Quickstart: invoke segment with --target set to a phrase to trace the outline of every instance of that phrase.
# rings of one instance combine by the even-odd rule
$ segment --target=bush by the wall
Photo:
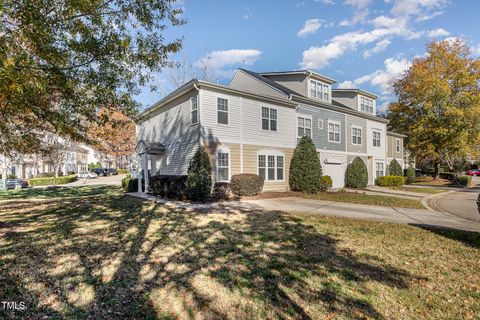
[[[443,172],[439,173],[440,178],[453,181],[455,179],[456,175],[455,173],[451,172]]]
[[[376,179],[376,184],[380,186],[399,186],[403,185],[405,180],[403,176],[381,176]]]
[[[347,167],[345,179],[345,186],[353,188],[365,188],[368,183],[368,171],[365,163],[360,157],[356,157]]]
[[[181,200],[186,198],[186,189],[187,175],[154,175],[149,180],[149,188],[152,193],[159,196],[164,197],[172,198]]]
[[[52,172],[44,172],[46,173],[41,173],[34,177],[35,178],[41,178],[50,177],[54,177],[55,174]]]
[[[392,176],[403,176],[403,171],[401,166],[396,159],[394,159],[390,162],[389,167],[389,175]]]
[[[127,169],[117,169],[117,172],[120,174],[128,174],[130,171]]]
[[[317,193],[325,189],[325,186],[322,180],[322,170],[319,158],[316,151],[316,147],[310,137],[303,136],[294,151],[290,166],[289,181],[290,190],[312,194]]]
[[[138,179],[136,178],[132,179],[129,174],[128,176],[122,179],[122,187],[125,192],[137,192],[138,190]],[[144,192],[144,185],[142,182],[142,189]]]
[[[203,148],[199,148],[191,160],[190,163],[187,174],[186,187],[186,193],[189,198],[196,201],[208,199],[211,193],[212,186],[212,182],[211,173],[212,170],[208,154]]]
[[[327,188],[332,188],[333,184],[332,178],[330,176],[326,175],[324,175],[323,177],[322,175],[322,180],[324,184],[325,184]]]
[[[262,191],[264,183],[264,179],[256,174],[239,174],[231,176],[230,186],[231,190],[235,195],[242,196],[251,196],[256,195]]]
[[[28,181],[30,186],[41,186],[54,185],[54,178],[55,180],[55,184],[59,185],[60,184],[65,184],[73,182],[77,180],[77,175],[68,175],[70,176],[65,176],[57,177],[56,179],[53,177],[37,178],[33,178]]]
[[[462,175],[460,175],[456,177],[455,182],[456,182],[461,185],[466,187],[470,186],[472,180],[472,176]]]
[[[214,185],[212,194],[212,198],[215,200],[229,200],[231,191],[230,184],[231,183],[225,182],[216,182]]]
[[[414,183],[416,180],[416,175],[415,168],[411,165],[410,165],[407,170],[406,173],[406,183],[409,184]]]

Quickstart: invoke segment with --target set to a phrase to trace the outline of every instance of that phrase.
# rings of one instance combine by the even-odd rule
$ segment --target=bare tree
[[[196,78],[200,80],[209,81],[209,67],[210,57],[205,58],[200,60],[198,63],[192,64],[187,54],[182,52],[180,59],[176,61],[171,62],[169,68],[169,81],[171,85],[177,88],[188,82],[190,79]]]

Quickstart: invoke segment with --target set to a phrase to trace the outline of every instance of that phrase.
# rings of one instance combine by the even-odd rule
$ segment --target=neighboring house
[[[335,80],[307,70],[300,71],[257,73],[239,68],[228,87],[194,79],[179,88],[143,112],[137,119],[137,153],[143,170],[147,169],[150,176],[156,174],[185,175],[191,158],[200,146],[204,146],[211,158],[214,181],[229,181],[232,175],[242,173],[255,173],[265,178],[264,190],[275,191],[288,190],[289,167],[293,152],[300,138],[305,135],[310,136],[316,145],[324,175],[332,176],[334,188],[344,187],[346,166],[358,155],[365,161],[369,174],[369,183],[373,184],[376,177],[385,175],[390,160],[395,158],[403,165],[403,136],[391,133],[387,135],[387,120],[376,116],[376,96],[363,90],[332,89]],[[389,153],[391,142],[396,143],[396,138],[400,139],[400,152]]]
[[[85,148],[80,146],[76,146],[75,154],[76,162],[76,173],[88,171],[88,157],[89,153],[88,149]]]

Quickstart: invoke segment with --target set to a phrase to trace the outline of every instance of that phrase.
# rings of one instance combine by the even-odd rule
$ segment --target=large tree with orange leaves
[[[463,157],[477,148],[480,135],[480,96],[479,92],[480,74],[480,59],[471,57],[471,52],[468,46],[460,40],[446,41],[428,43],[426,56],[415,58],[409,70],[393,84],[394,91],[398,97],[398,101],[390,105],[389,112],[390,126],[397,131],[407,135],[407,146],[413,156],[420,160],[425,159],[431,159],[435,164],[435,177],[438,177],[441,163],[447,162],[454,157]]]

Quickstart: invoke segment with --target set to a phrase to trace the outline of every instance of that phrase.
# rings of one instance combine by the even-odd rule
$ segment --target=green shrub
[[[394,159],[390,162],[389,167],[389,175],[392,176],[403,176],[403,171],[401,166],[396,159]]]
[[[189,198],[196,201],[202,200],[206,200],[210,196],[212,187],[212,183],[211,172],[212,170],[208,154],[203,148],[199,148],[191,160],[190,163],[187,174],[186,187],[186,193]]]
[[[440,172],[439,174],[440,178],[453,181],[455,179],[456,175],[455,173],[451,172]]]
[[[125,192],[137,192],[138,190],[138,179],[136,178],[132,179],[129,174],[128,176],[122,179],[122,187]],[[142,182],[142,189],[144,192],[144,185]]]
[[[149,188],[152,193],[159,196],[177,199],[181,200],[185,199],[186,195],[186,187],[187,175],[155,175],[149,179]]]
[[[214,184],[212,195],[212,198],[217,201],[220,200],[229,200],[231,191],[230,184],[231,183],[225,182],[218,182]]]
[[[42,178],[49,177],[53,177],[56,175],[52,172],[44,172],[46,173],[41,173],[34,177],[35,178]]]
[[[256,195],[262,191],[264,183],[264,179],[256,174],[239,174],[231,176],[230,186],[231,190],[235,195],[242,196],[251,196]]]
[[[365,188],[368,183],[368,171],[364,161],[360,157],[356,157],[347,167],[345,180],[345,186],[353,188]]]
[[[53,177],[37,178],[33,178],[28,181],[30,186],[41,186],[54,185],[54,181],[56,185],[65,184],[73,182],[77,180],[77,175],[68,175],[70,176],[65,176],[57,177],[56,179]]]
[[[7,177],[7,179],[17,179],[16,175],[10,174],[8,174]]]
[[[466,187],[470,186],[472,180],[472,176],[462,175],[460,175],[456,177],[455,182],[456,182],[461,185]]]
[[[415,182],[416,180],[416,173],[415,168],[411,165],[410,165],[407,170],[406,175],[406,184],[410,184]]]
[[[326,189],[322,179],[322,170],[319,158],[316,151],[316,148],[309,136],[303,136],[294,151],[290,166],[289,184],[290,190],[313,194],[314,194]]]
[[[328,188],[332,188],[333,184],[332,178],[330,176],[326,175],[324,175],[323,177],[322,175],[322,180],[326,187]]]
[[[403,176],[381,176],[376,179],[376,184],[380,186],[399,186],[403,185],[405,180]]]
[[[128,174],[130,171],[127,169],[117,169],[117,172],[120,174]]]

